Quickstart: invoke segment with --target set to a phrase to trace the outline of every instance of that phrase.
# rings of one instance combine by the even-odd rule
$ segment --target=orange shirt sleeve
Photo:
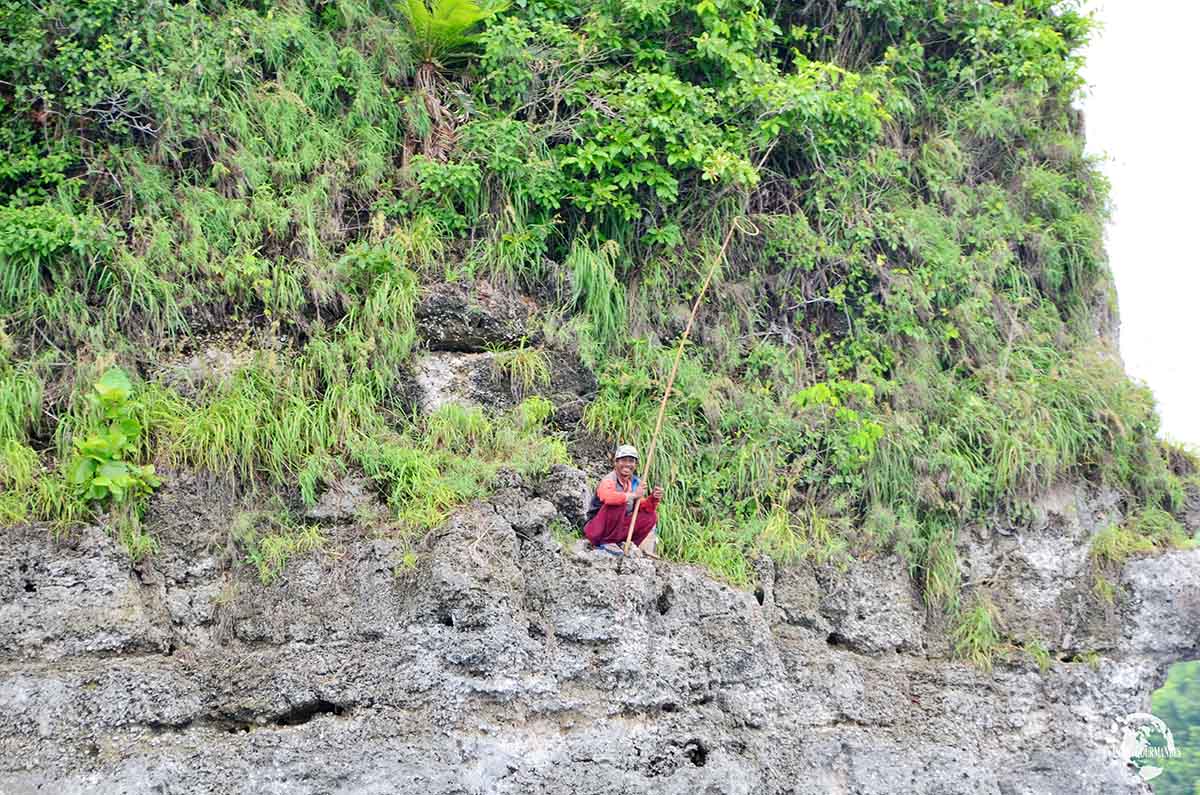
[[[630,492],[618,490],[615,479],[607,476],[601,480],[597,490],[597,496],[603,504],[610,505],[625,505]]]

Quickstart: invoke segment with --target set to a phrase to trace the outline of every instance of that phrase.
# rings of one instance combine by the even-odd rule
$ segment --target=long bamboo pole
[[[648,474],[655,454],[657,441],[665,415],[665,411],[681,359],[684,348],[705,293],[718,266],[723,260],[737,225],[732,221],[720,249],[708,271],[693,305],[687,324],[680,340],[659,408],[652,438],[643,472]],[[638,499],[635,503],[622,553],[629,556],[634,527],[643,497]]]
[[[680,339],[657,415],[654,429],[643,473],[648,475],[652,464],[668,401],[686,343],[701,304],[711,281],[719,265],[725,258],[727,250],[738,225],[739,218],[735,217],[731,222],[718,253],[710,266],[692,307],[684,332]],[[622,551],[625,556],[629,556],[634,528],[642,500],[640,497],[635,503]],[[767,147],[760,158],[755,170],[759,172],[775,145],[774,140]]]

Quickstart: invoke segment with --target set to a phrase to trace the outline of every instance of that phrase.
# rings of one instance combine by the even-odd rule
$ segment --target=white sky
[[[1103,24],[1086,52],[1088,92],[1083,101],[1088,151],[1108,156],[1103,169],[1112,182],[1113,218],[1108,230],[1107,249],[1116,281],[1121,321],[1121,352],[1128,374],[1150,386],[1159,404],[1163,436],[1200,448],[1200,234],[1197,195],[1200,190],[1200,71],[1195,33],[1200,21],[1200,4],[1187,0],[1088,0]]]

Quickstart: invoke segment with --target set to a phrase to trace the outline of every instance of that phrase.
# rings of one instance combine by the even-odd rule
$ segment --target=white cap
[[[634,446],[625,444],[618,446],[613,456],[614,460],[625,457],[631,457],[635,459],[639,459],[638,451]]]

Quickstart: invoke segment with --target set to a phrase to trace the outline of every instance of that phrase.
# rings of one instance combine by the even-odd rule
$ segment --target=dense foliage
[[[1152,713],[1166,723],[1171,732],[1177,756],[1147,758],[1144,762],[1163,769],[1162,774],[1154,779],[1152,785],[1156,795],[1194,795],[1200,787],[1200,659],[1172,665],[1162,688],[1153,693]],[[1162,748],[1163,738],[1155,736],[1153,744]]]
[[[0,167],[0,468],[2,521],[76,521],[104,505],[72,487],[72,457],[89,451],[96,421],[87,399],[114,360],[135,376],[139,419],[129,466],[158,459],[280,488],[295,483],[307,503],[337,474],[354,468],[374,480],[407,526],[419,530],[483,488],[502,462],[537,470],[567,455],[544,401],[532,396],[510,418],[466,413],[419,419],[404,414],[398,386],[415,344],[413,306],[424,284],[481,278],[538,296],[545,316],[537,344],[574,350],[599,374],[600,388],[583,421],[594,434],[646,446],[688,300],[731,224],[737,230],[679,374],[652,479],[666,486],[661,538],[668,557],[704,563],[734,582],[749,582],[755,553],[836,561],[874,550],[898,550],[932,604],[957,605],[956,533],[1001,507],[1019,516],[1029,496],[1061,477],[1085,477],[1121,490],[1128,516],[1182,507],[1182,470],[1159,444],[1152,396],[1125,378],[1106,338],[1116,310],[1101,245],[1107,186],[1085,155],[1071,98],[1080,85],[1078,56],[1091,23],[1069,4],[1044,0],[858,0],[765,4],[755,0],[520,0],[509,7],[456,0],[130,3],[107,0],[0,0],[0,141],[11,154]],[[256,353],[227,381],[184,397],[162,378],[167,353],[193,336],[242,327]],[[546,381],[544,356],[525,345],[498,360],[530,396]],[[973,657],[994,633],[983,601],[963,613],[988,631],[962,636]],[[1123,529],[1137,552],[1179,541],[1178,534],[1142,533],[1136,521]],[[149,474],[128,493],[142,505],[153,475]]]

